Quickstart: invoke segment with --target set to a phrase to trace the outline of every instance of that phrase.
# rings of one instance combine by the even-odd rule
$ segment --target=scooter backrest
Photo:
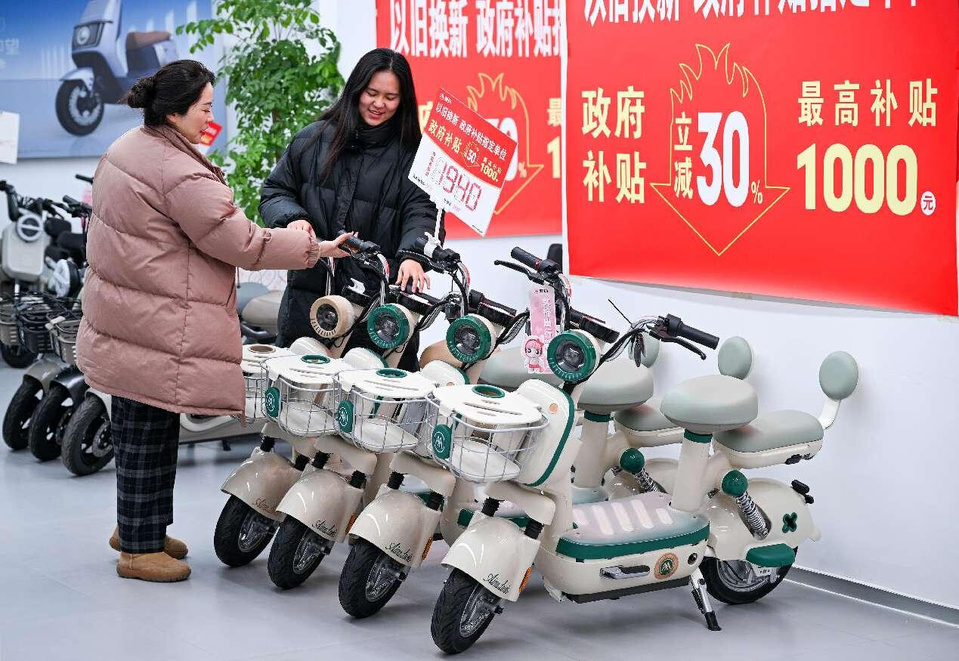
[[[745,379],[751,371],[753,358],[753,354],[749,343],[741,337],[736,336],[725,339],[720,348],[718,355],[718,363],[719,371],[722,375],[729,376],[739,379]]]
[[[648,368],[651,368],[657,360],[660,352],[661,344],[660,340],[648,334],[643,334],[644,348],[644,354],[641,360],[642,365]]]
[[[468,384],[469,380],[465,372],[442,359],[437,359],[429,362],[422,367],[420,374],[433,381],[440,387],[446,386],[463,385]]]
[[[328,351],[326,347],[316,339],[312,338],[303,337],[296,340],[291,344],[290,349],[294,354],[301,355],[328,355]]]
[[[831,400],[840,401],[846,399],[856,390],[859,379],[859,370],[857,362],[849,353],[842,351],[837,351],[828,355],[821,365],[819,373],[820,385],[823,391]]]

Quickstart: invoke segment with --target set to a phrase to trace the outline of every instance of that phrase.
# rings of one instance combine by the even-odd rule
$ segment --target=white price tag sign
[[[15,113],[0,111],[0,163],[17,164],[20,119],[20,116]]]

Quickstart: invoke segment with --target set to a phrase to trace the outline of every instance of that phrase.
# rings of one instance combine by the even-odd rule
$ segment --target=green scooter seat
[[[811,443],[821,440],[825,431],[817,418],[807,413],[793,410],[783,410],[762,415],[744,427],[717,433],[714,437],[715,442],[739,453],[758,453],[789,446]]]
[[[579,402],[579,408],[595,413],[604,414],[630,408],[648,400],[653,394],[653,375],[646,366],[637,367],[629,358],[622,358],[602,365],[597,372],[587,383]],[[530,379],[539,379],[557,387],[562,385],[561,379],[551,374],[529,374],[526,369],[521,348],[512,348],[495,353],[484,366],[480,378],[481,382],[509,390],[515,390],[524,382]]]
[[[677,426],[696,434],[707,435],[738,428],[748,424],[758,416],[758,399],[754,390],[750,385],[736,378],[722,375],[710,375],[687,380],[674,387],[664,396],[661,408],[662,413]]]
[[[610,559],[700,543],[708,538],[709,522],[705,515],[677,510],[669,506],[670,495],[659,492],[650,492],[621,499],[573,506],[574,529],[564,534],[557,545],[556,553],[580,560]]]
[[[663,397],[654,397],[644,403],[634,407],[617,412],[614,416],[615,421],[628,429],[639,432],[651,432],[674,428],[677,426],[663,415],[660,409]]]

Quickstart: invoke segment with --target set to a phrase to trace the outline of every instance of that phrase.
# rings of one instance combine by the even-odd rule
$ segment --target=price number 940
[[[465,207],[471,211],[476,211],[482,192],[482,187],[458,167],[455,163],[451,162],[439,153],[434,153],[431,157],[425,175],[446,193],[453,196]]]

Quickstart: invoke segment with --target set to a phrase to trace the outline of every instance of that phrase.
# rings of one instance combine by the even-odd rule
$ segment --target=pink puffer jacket
[[[131,130],[114,142],[101,160],[94,176],[93,210],[88,237],[89,268],[83,294],[84,315],[77,342],[77,361],[90,387],[172,411],[211,415],[240,413],[244,407],[244,384],[240,367],[241,345],[235,293],[236,269],[301,269],[313,266],[319,255],[314,237],[300,230],[261,228],[249,221],[235,203],[221,172],[172,127],[143,127]]]

